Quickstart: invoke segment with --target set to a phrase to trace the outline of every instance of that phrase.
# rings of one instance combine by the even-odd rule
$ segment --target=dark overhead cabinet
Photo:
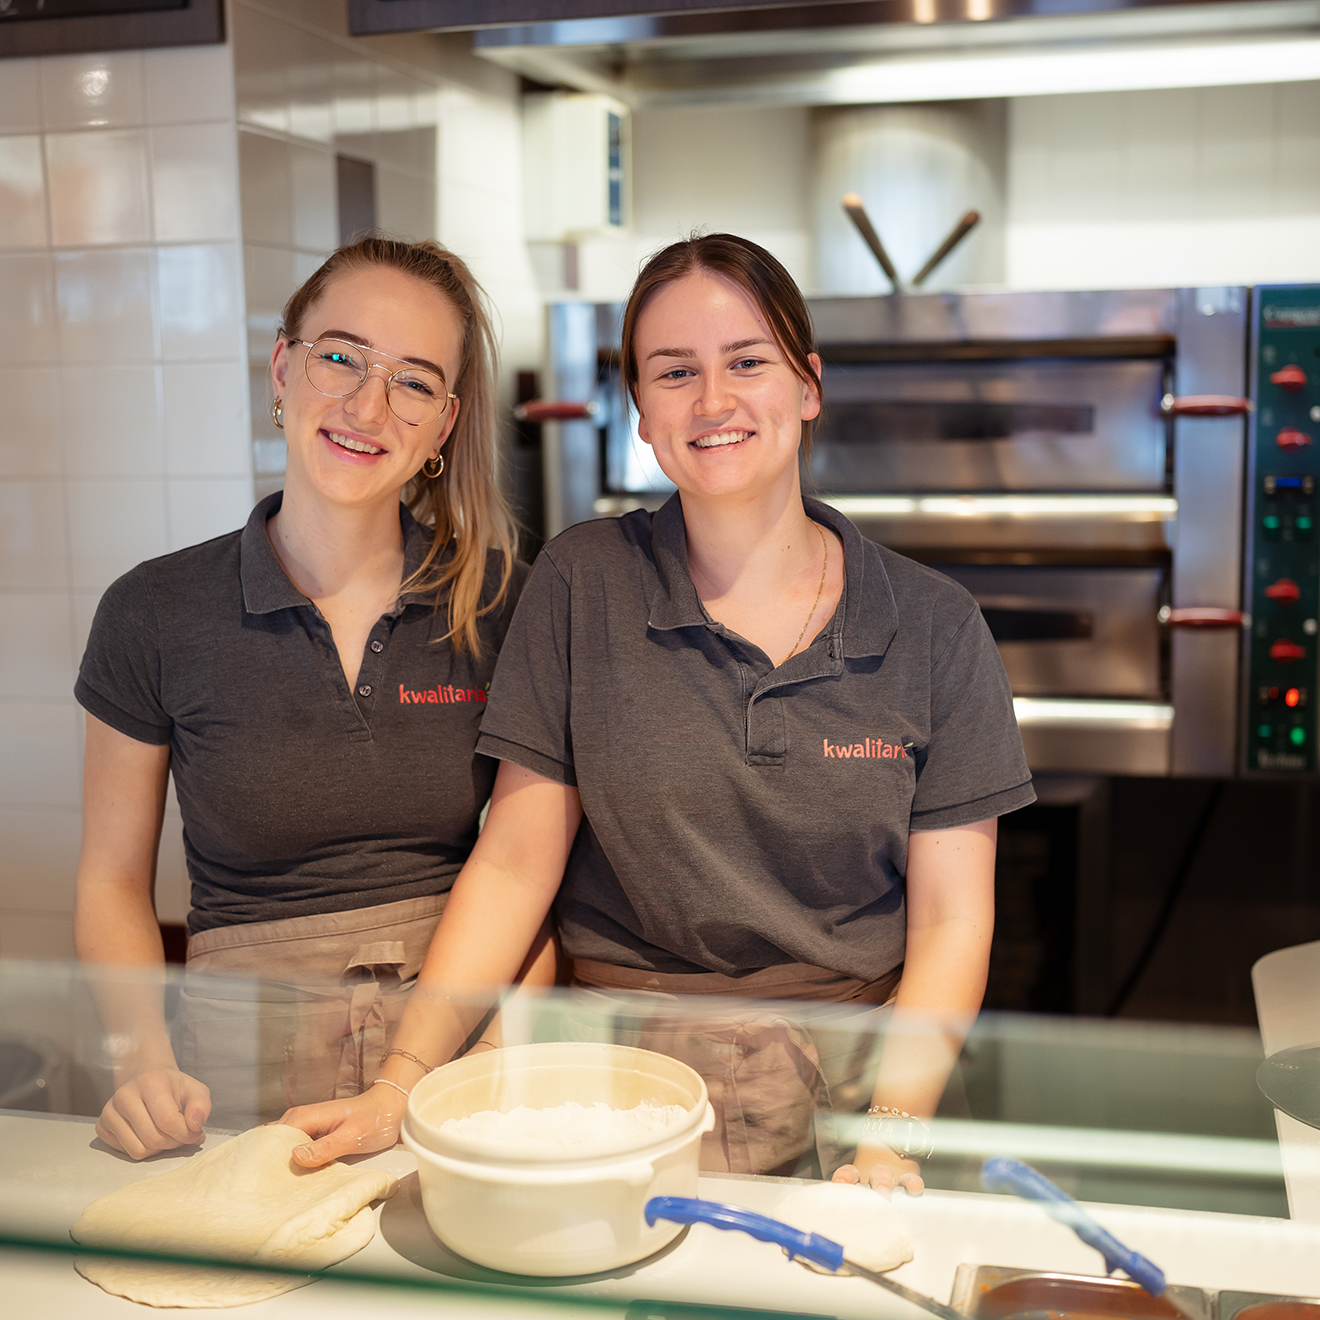
[[[219,43],[224,40],[223,0],[8,0],[0,9],[0,57],[22,57]]]

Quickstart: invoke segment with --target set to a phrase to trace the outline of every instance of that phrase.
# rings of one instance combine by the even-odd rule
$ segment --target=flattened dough
[[[292,1163],[292,1149],[310,1140],[306,1133],[286,1125],[269,1125],[250,1130],[168,1172],[143,1179],[88,1205],[71,1233],[79,1244],[205,1256],[315,1270],[340,1262],[370,1243],[376,1229],[370,1202],[392,1196],[398,1185],[394,1175],[378,1170],[335,1163],[312,1171]],[[152,1306],[213,1308],[237,1306],[278,1295],[309,1282],[298,1275],[247,1273],[238,1270],[87,1257],[75,1260],[80,1274],[110,1293]]]
[[[773,1216],[797,1228],[817,1234],[843,1246],[845,1258],[877,1273],[894,1269],[913,1258],[913,1238],[905,1220],[892,1204],[869,1187],[822,1182],[789,1193],[774,1206]]]

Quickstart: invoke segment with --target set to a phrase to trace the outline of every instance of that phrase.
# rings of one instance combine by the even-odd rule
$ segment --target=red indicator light
[[[1290,364],[1271,374],[1269,378],[1272,383],[1292,392],[1299,390],[1307,383],[1307,375],[1298,365]]]
[[[1297,707],[1300,702],[1300,690],[1297,688],[1290,688],[1286,691],[1284,699],[1286,706],[1291,707]]]
[[[1279,699],[1279,689],[1276,685],[1269,688],[1269,698],[1271,701]]]
[[[1285,663],[1303,659],[1306,654],[1305,648],[1287,639],[1280,639],[1271,645],[1269,654],[1274,661]]]
[[[1279,431],[1276,437],[1276,443],[1279,448],[1285,450],[1293,450],[1312,445],[1312,440],[1310,435],[1294,428],[1284,428]]]
[[[1296,582],[1287,578],[1282,578],[1265,587],[1263,593],[1267,599],[1288,603],[1296,602],[1300,597],[1300,588]]]

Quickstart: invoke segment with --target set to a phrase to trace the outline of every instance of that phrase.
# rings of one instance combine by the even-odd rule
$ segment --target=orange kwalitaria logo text
[[[446,685],[433,689],[419,691],[407,689],[400,684],[399,693],[400,704],[444,704],[468,702],[487,702],[487,694],[485,690],[456,688],[452,685]]]
[[[909,759],[907,750],[902,744],[888,743],[880,739],[865,738],[861,744],[832,744],[829,739],[824,738],[824,757],[828,759]]]

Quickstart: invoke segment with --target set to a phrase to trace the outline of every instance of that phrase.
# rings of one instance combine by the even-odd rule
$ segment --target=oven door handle
[[[1175,608],[1165,605],[1158,610],[1157,621],[1166,626],[1176,628],[1211,629],[1238,629],[1250,627],[1250,615],[1240,610],[1211,607],[1193,607]]]
[[[1161,398],[1160,411],[1164,417],[1219,417],[1244,415],[1252,411],[1254,406],[1250,398],[1214,394],[1178,396],[1168,393]]]
[[[595,400],[581,401],[529,400],[516,406],[513,411],[515,419],[522,422],[537,423],[557,421],[591,420],[600,414],[600,406]]]

